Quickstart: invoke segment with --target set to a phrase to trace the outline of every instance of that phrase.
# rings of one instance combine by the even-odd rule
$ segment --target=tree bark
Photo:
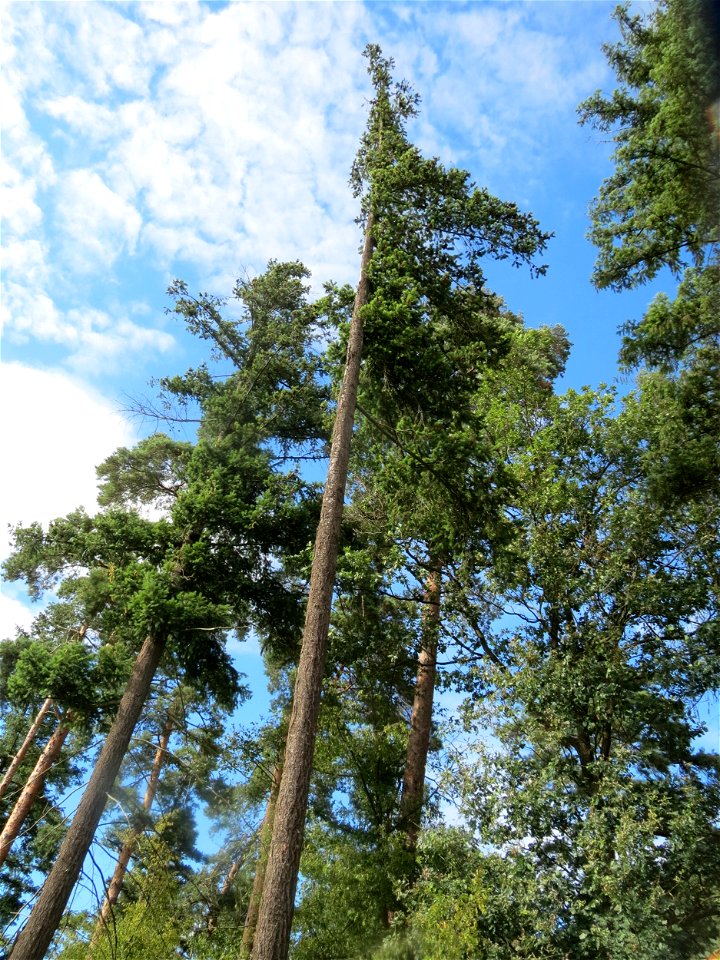
[[[129,862],[137,846],[138,841],[143,832],[143,825],[136,824],[132,828],[121,848],[116,866],[100,911],[91,942],[91,947],[97,943],[103,931],[107,926],[123,885]],[[150,812],[157,790],[161,769],[166,758],[168,744],[175,725],[175,716],[171,706],[162,729],[143,800],[142,809],[145,814]]]
[[[61,847],[57,858],[37,899],[25,926],[17,938],[10,955],[11,960],[43,960],[82,868],[82,864],[89,849],[107,800],[107,796],[117,776],[131,737],[149,693],[153,678],[165,647],[165,640],[147,636],[135,663],[115,718],[74,818]]]
[[[417,842],[422,814],[426,768],[431,733],[440,613],[441,569],[438,564],[431,564],[424,590],[424,606],[421,621],[421,647],[412,709],[400,806],[400,828],[405,834],[408,848],[414,852]]]
[[[0,784],[0,798],[3,796],[11,782],[17,770],[22,763],[30,747],[34,741],[45,717],[53,704],[52,698],[48,697],[42,705],[35,718],[27,734],[25,739],[12,760]]]
[[[328,634],[350,449],[359,380],[363,338],[362,309],[369,300],[368,268],[373,250],[373,217],[370,213],[366,224],[360,274],[350,328],[345,368],[333,432],[329,466],[316,538],[304,632],[296,680],[282,776],[252,955],[253,960],[286,960],[303,839],[321,690],[325,667]]]
[[[18,834],[33,804],[41,791],[47,773],[58,759],[70,729],[71,712],[67,711],[65,715],[59,722],[54,732],[39,757],[34,768],[20,794],[17,801],[10,814],[0,835],[0,866],[3,865]]]
[[[279,788],[282,772],[282,766],[277,766],[273,769],[271,787],[265,812],[259,831],[259,853],[244,927],[242,943],[242,956],[250,956],[253,948],[261,899],[265,880],[269,850],[272,835]]]

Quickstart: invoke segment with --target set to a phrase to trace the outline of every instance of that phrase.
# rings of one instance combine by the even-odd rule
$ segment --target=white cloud
[[[0,640],[13,639],[18,628],[28,628],[34,617],[34,612],[30,607],[2,591],[0,595]]]
[[[82,272],[109,267],[123,252],[134,253],[142,221],[135,207],[109,188],[96,172],[84,169],[73,171],[61,179],[56,212],[56,228],[63,236],[61,251],[64,260],[70,263],[75,270]]]
[[[72,308],[65,312],[61,311],[50,296],[41,289],[36,290],[10,282],[6,284],[0,318],[10,340],[17,343],[27,342],[30,338],[60,345],[67,350],[66,363],[72,368],[85,374],[109,373],[141,353],[166,353],[175,345],[175,338],[168,332],[138,323],[123,314],[114,315],[94,307]],[[132,303],[129,308],[138,314],[143,313]],[[14,260],[20,252],[10,248]]]
[[[112,404],[81,381],[58,370],[43,370],[18,363],[7,363],[2,366],[0,381],[0,447],[3,451],[4,467],[0,475],[1,528],[0,559],[8,555],[7,524],[46,522],[81,506],[93,511],[96,505],[96,486],[95,467],[119,446],[132,443],[136,432]]]
[[[580,16],[575,6],[549,5],[474,6],[323,4],[321,17],[315,4],[231,4],[163,3],[131,5],[85,4],[10,5],[6,19],[6,108],[10,122],[4,148],[9,167],[5,275],[16,306],[8,320],[16,337],[48,339],[68,352],[69,361],[93,373],[93,358],[112,358],[117,370],[123,361],[122,341],[131,348],[168,349],[163,331],[139,332],[150,321],[140,316],[123,329],[102,319],[113,314],[109,299],[139,299],[122,275],[145,268],[159,290],[171,276],[198,277],[205,288],[243,269],[260,270],[269,258],[302,259],[314,270],[316,284],[329,277],[354,283],[357,267],[357,207],[346,182],[366,113],[369,91],[361,49],[367,39],[378,40],[397,60],[397,74],[410,79],[425,96],[421,116],[413,131],[425,149],[449,161],[474,166],[498,193],[513,171],[538,178],[538,142],[560,149],[556,119],[600,81],[602,59],[597,38],[583,34],[571,45],[565,39]]]
[[[9,231],[12,235],[23,236],[39,226],[42,220],[42,213],[35,200],[36,190],[36,185],[34,181],[23,177],[6,163],[2,162],[0,177],[0,208],[3,212],[3,228]]]
[[[92,512],[97,507],[95,467],[119,446],[132,444],[136,439],[135,430],[113,405],[81,381],[57,370],[44,370],[17,363],[5,363],[0,370],[0,448],[3,452],[4,467],[0,474],[0,562],[8,556],[11,548],[8,525],[27,524],[36,521],[44,524],[81,506]],[[0,639],[14,636],[16,627],[29,625],[36,612],[17,598],[23,596],[21,585],[4,583],[0,592]]]
[[[109,107],[93,102],[87,101],[76,95],[61,96],[40,101],[40,108],[50,117],[62,121],[82,136],[92,142],[103,141],[116,135],[117,129],[117,112]]]

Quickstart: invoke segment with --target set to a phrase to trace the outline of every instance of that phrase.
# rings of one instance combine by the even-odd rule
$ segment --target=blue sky
[[[599,87],[613,88],[600,45],[616,37],[610,2],[465,3],[161,3],[13,3],[3,10],[3,156],[2,445],[7,459],[0,490],[2,523],[48,519],[95,500],[94,466],[120,444],[127,444],[155,427],[124,416],[130,398],[148,393],[147,379],[185,370],[200,359],[199,347],[167,316],[165,291],[172,278],[183,277],[192,288],[227,294],[237,276],[261,272],[269,258],[303,260],[312,271],[316,289],[327,279],[354,282],[358,265],[357,207],[346,181],[365,118],[368,85],[361,51],[368,41],[378,42],[422,96],[422,109],[410,133],[425,151],[468,169],[479,184],[533,212],[555,236],[547,251],[548,277],[532,281],[519,272],[495,266],[488,271],[493,287],[531,325],[561,323],[574,343],[564,386],[612,382],[616,375],[617,327],[640,314],[662,282],[630,294],[597,293],[588,282],[595,253],[585,238],[588,206],[609,169],[610,144],[576,123],[576,104]],[[9,584],[0,600],[0,626],[5,637],[30,616],[19,591]]]

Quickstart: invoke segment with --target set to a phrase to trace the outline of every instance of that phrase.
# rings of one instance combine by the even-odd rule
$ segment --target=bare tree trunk
[[[108,794],[117,776],[131,737],[149,693],[154,675],[165,647],[165,638],[159,639],[148,636],[142,645],[116,715],[75,816],[63,842],[56,860],[37,899],[25,926],[17,938],[10,955],[11,960],[43,960],[79,875],[106,803]]]
[[[137,846],[138,841],[143,832],[143,826],[136,824],[131,830],[121,848],[116,866],[100,911],[91,942],[91,947],[97,943],[103,931],[107,926],[123,885],[129,862]],[[144,796],[142,808],[145,814],[149,813],[156,794],[161,770],[166,758],[168,744],[175,725],[175,717],[172,705],[162,729]]]
[[[15,755],[8,768],[0,784],[0,798],[4,795],[16,772],[22,763],[30,747],[34,741],[45,717],[53,704],[52,698],[48,697],[43,703],[34,720],[22,744]]]
[[[370,212],[366,225],[359,281],[350,328],[346,362],[333,432],[329,466],[315,544],[304,633],[296,680],[282,776],[252,956],[256,960],[286,960],[302,846],[322,683],[325,668],[328,634],[350,449],[359,378],[363,337],[361,311],[369,299],[368,269],[373,249],[373,216]]]
[[[54,732],[40,755],[7,820],[0,836],[0,866],[3,865],[18,834],[33,804],[41,791],[47,773],[57,761],[70,729],[71,712],[67,711],[65,715],[59,722]]]
[[[408,849],[415,851],[422,814],[426,768],[431,732],[440,612],[441,568],[436,564],[432,564],[426,580],[424,595],[425,604],[422,616],[421,645],[411,718],[400,806],[400,828],[406,835]]]
[[[242,951],[242,956],[250,956],[252,952],[262,894],[264,887],[270,844],[272,836],[279,787],[282,774],[282,766],[278,765],[273,769],[271,787],[265,812],[259,831],[259,853],[243,932]]]

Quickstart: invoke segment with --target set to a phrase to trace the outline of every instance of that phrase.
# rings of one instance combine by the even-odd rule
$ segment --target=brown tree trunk
[[[25,926],[17,938],[10,955],[11,960],[43,960],[79,875],[106,803],[108,794],[117,776],[131,737],[149,693],[153,678],[165,647],[165,640],[148,636],[145,640],[137,658],[116,715],[77,811],[54,864],[36,901]]]
[[[431,732],[440,613],[441,569],[439,565],[432,565],[425,584],[421,632],[421,647],[412,709],[400,806],[400,829],[405,833],[408,847],[413,852],[416,846],[422,814],[426,768]]]
[[[97,943],[103,931],[107,926],[123,885],[128,866],[143,830],[142,825],[134,825],[121,848],[116,866],[100,911],[91,942],[91,946]],[[173,708],[171,706],[162,729],[143,800],[142,808],[145,814],[150,812],[157,790],[161,769],[166,758],[169,740],[174,728],[175,720]]]
[[[271,787],[265,812],[259,831],[259,851],[247,913],[244,926],[242,945],[242,956],[250,956],[253,948],[261,899],[264,886],[269,851],[272,834],[279,787],[282,774],[282,766],[278,765],[273,769]]]
[[[373,249],[373,217],[370,213],[366,225],[360,275],[350,328],[346,362],[333,432],[329,466],[316,538],[303,640],[295,685],[283,770],[252,956],[256,960],[286,960],[303,839],[321,690],[325,666],[330,615],[361,360],[363,333],[361,311],[369,299],[368,269]]]
[[[67,711],[65,716],[61,719],[37,761],[10,814],[0,835],[0,867],[4,864],[12,846],[19,833],[30,810],[41,790],[47,773],[58,759],[70,729],[71,712]]]
[[[212,906],[207,918],[206,927],[208,934],[212,935],[216,929],[220,906],[221,901],[229,892],[242,863],[242,856],[239,856],[231,865],[227,875],[219,892],[218,902]]]
[[[34,741],[45,717],[53,704],[52,698],[48,697],[43,703],[34,720],[22,744],[15,755],[8,768],[0,784],[0,798],[3,796],[26,755],[28,750]]]

